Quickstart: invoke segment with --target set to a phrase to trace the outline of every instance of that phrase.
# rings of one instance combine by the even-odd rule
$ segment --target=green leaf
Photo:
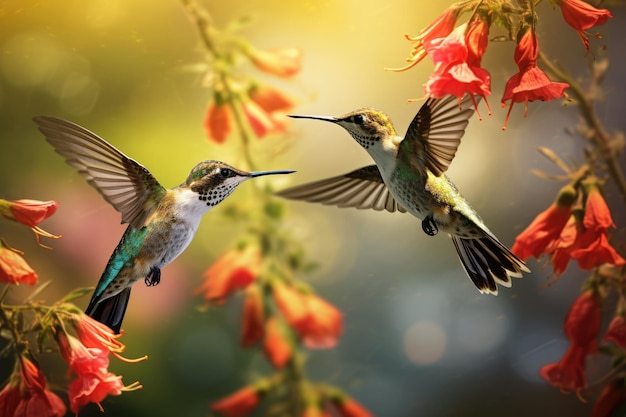
[[[93,292],[93,291],[96,287],[85,287],[83,288],[79,288],[74,290],[65,296],[61,301],[62,302],[68,302],[77,298],[84,296],[85,294]]]

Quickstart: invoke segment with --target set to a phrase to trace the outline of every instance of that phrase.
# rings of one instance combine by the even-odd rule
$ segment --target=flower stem
[[[583,118],[588,126],[593,132],[592,139],[600,151],[607,165],[609,172],[619,189],[623,199],[626,203],[626,178],[617,160],[617,152],[611,147],[611,138],[602,125],[594,108],[593,104],[593,100],[589,98],[581,86],[572,76],[555,64],[541,51],[538,56],[553,76],[570,85],[570,90],[573,96],[577,101]]]

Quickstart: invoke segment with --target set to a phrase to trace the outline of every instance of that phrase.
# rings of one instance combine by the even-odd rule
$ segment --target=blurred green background
[[[562,332],[562,322],[586,275],[571,267],[555,285],[546,286],[549,270],[533,260],[529,265],[536,273],[501,291],[499,297],[481,296],[465,276],[447,236],[427,237],[413,217],[289,202],[286,223],[305,242],[310,257],[321,262],[321,269],[302,278],[344,312],[345,332],[336,349],[310,352],[309,377],[343,387],[377,416],[469,416],[588,415],[592,406],[549,386],[537,376],[540,366],[560,359],[568,344]],[[176,0],[0,1],[0,197],[8,199],[55,199],[62,206],[42,227],[64,238],[49,242],[54,251],[42,250],[25,227],[1,221],[0,234],[13,246],[24,250],[26,260],[38,271],[41,281],[54,280],[41,297],[52,303],[73,288],[94,285],[124,230],[117,213],[50,148],[30,119],[38,114],[66,118],[89,128],[147,167],[166,187],[180,184],[197,161],[216,158],[235,165],[244,163],[234,142],[220,147],[207,142],[202,124],[210,94],[192,68],[204,58],[197,31]],[[384,72],[382,68],[401,66],[411,47],[402,34],[415,34],[439,15],[449,3],[426,1],[212,1],[205,2],[219,28],[245,15],[253,19],[241,33],[259,48],[294,46],[304,50],[303,71],[294,81],[270,80],[300,100],[296,113],[334,115],[370,105],[388,113],[402,133],[421,105],[406,100],[419,97],[433,65],[426,61],[403,74]],[[140,379],[144,390],[106,399],[106,415],[207,416],[210,402],[271,371],[260,352],[238,347],[241,301],[237,296],[222,308],[199,313],[200,300],[191,293],[200,284],[202,272],[233,243],[245,226],[223,220],[221,205],[206,216],[191,247],[164,271],[159,287],[136,285],[124,325],[128,357],[149,355],[150,360],[133,366],[114,361],[111,367],[127,384]],[[558,173],[535,149],[547,145],[566,158],[582,160],[581,139],[568,134],[578,120],[576,107],[563,108],[559,102],[532,103],[524,120],[522,104],[515,105],[507,131],[501,129],[506,111],[498,106],[505,82],[515,71],[512,42],[491,43],[482,65],[492,73],[492,116],[472,120],[449,174],[500,240],[510,247],[519,231],[550,204],[561,184],[539,179],[528,172],[533,168]],[[259,169],[297,169],[298,174],[270,180],[276,189],[350,171],[370,163],[369,156],[338,127],[306,121],[292,122],[287,137],[267,138],[253,145]],[[608,129],[625,129],[623,43],[626,21],[624,9],[614,8],[614,18],[599,29],[605,38],[592,40],[592,49],[605,44],[611,60],[599,113]],[[593,54],[586,54],[577,34],[563,23],[560,12],[544,2],[540,5],[539,46],[577,76],[585,77]],[[50,382],[62,388],[65,368],[56,355],[49,355]],[[228,201],[244,205],[251,195],[245,183]],[[623,243],[625,214],[613,212]],[[587,397],[595,398],[599,373],[594,373]],[[31,290],[21,286],[10,298],[21,301]],[[89,405],[80,416],[102,415],[95,405]],[[9,372],[7,360],[0,362],[3,379]],[[602,370],[603,360],[593,360],[591,369]]]

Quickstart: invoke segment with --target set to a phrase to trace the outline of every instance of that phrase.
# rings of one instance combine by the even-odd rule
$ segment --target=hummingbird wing
[[[145,167],[125,155],[103,139],[84,128],[69,121],[52,117],[40,116],[33,119],[50,144],[55,148],[56,152],[65,157],[67,163],[77,169],[80,174],[118,211],[122,214],[122,223],[128,223],[138,230],[143,227],[148,217],[152,214],[160,199],[166,191]]]
[[[385,210],[392,212],[398,211],[403,213],[407,210],[399,204],[392,196],[385,185],[377,165],[371,165],[356,170],[346,174],[309,183],[293,187],[277,192],[277,195],[290,199],[321,203],[327,205],[334,205],[340,207],[353,207],[359,209],[373,209],[378,211]]]
[[[470,118],[474,112],[474,108],[479,98],[474,99],[472,95],[466,94],[460,101],[456,96],[450,95],[440,98],[429,98],[420,109],[412,121],[401,144],[402,147],[410,147],[404,155],[419,155],[423,158],[427,168],[436,176],[440,176],[447,170],[455,155]]]

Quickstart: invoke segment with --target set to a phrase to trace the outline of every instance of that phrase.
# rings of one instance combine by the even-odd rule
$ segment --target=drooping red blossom
[[[365,409],[362,405],[352,398],[344,396],[333,401],[333,405],[334,404],[341,417],[374,417],[367,409]]]
[[[626,387],[623,378],[613,379],[613,380],[606,384],[595,402],[591,413],[591,417],[608,417],[615,416],[614,412],[623,404],[626,402]]]
[[[544,252],[550,256],[550,262],[553,266],[553,270],[556,275],[559,276],[565,271],[571,258],[571,254],[579,245],[580,237],[582,234],[582,222],[579,218],[577,212],[573,212],[565,226],[556,240],[552,241],[546,248]]]
[[[278,317],[272,316],[265,323],[265,336],[263,346],[264,353],[265,355],[275,368],[280,369],[284,367],[292,357],[292,345],[287,339],[286,333],[284,328]]]
[[[21,252],[11,248],[3,241],[0,238],[0,282],[18,285],[22,283],[33,285],[38,282],[38,276],[36,273],[24,259],[21,255]]]
[[[7,218],[21,223],[32,228],[37,226],[40,222],[53,215],[58,207],[58,203],[54,201],[43,201],[24,199],[13,201],[8,201],[0,199],[0,213]]]
[[[588,352],[585,348],[572,344],[568,349],[560,361],[556,363],[546,365],[541,368],[539,373],[542,378],[555,387],[560,388],[563,392],[567,392],[571,391],[579,393],[587,386],[587,382],[585,370],[586,357]]]
[[[229,251],[220,257],[204,274],[204,283],[193,292],[197,295],[201,294],[208,303],[222,304],[231,293],[236,290],[247,287],[257,276],[260,270],[262,261],[259,248],[252,245],[240,250],[236,249]]]
[[[108,350],[109,352],[118,353],[122,353],[125,349],[125,345],[118,340],[123,334],[116,334],[107,326],[90,317],[86,314],[80,314],[75,316],[74,325],[80,340],[86,347],[98,348],[104,351]]]
[[[211,410],[215,411],[227,417],[242,417],[247,415],[253,411],[258,405],[260,398],[259,392],[257,388],[253,386],[247,386],[215,402],[211,406]]]
[[[404,67],[393,69],[387,68],[387,70],[394,71],[404,71],[413,67],[428,55],[424,46],[434,39],[439,38],[444,38],[450,34],[453,30],[460,12],[460,9],[455,5],[451,5],[447,10],[428,26],[419,31],[415,38],[405,34],[406,39],[413,43],[413,47],[407,60],[408,64]]]
[[[76,379],[70,382],[69,387],[70,409],[77,414],[86,405],[91,402],[97,404],[102,411],[101,403],[108,395],[119,395],[123,392],[141,388],[137,382],[125,387],[121,377],[108,371],[109,361],[109,350],[92,347],[86,347],[79,339],[61,332],[57,336],[60,352],[65,361],[69,364],[71,372],[76,375]]]
[[[593,290],[585,290],[573,304],[565,320],[564,329],[566,335],[570,341],[570,345],[566,353],[559,362],[541,367],[540,376],[547,380],[551,385],[558,387],[564,391],[573,391],[579,394],[587,385],[585,370],[585,364],[587,355],[597,352],[597,340],[601,323],[601,301],[599,295]]]
[[[603,341],[615,343],[619,348],[626,349],[626,318],[621,314],[616,314],[610,322],[604,337]]]
[[[23,356],[20,359],[20,381],[19,385],[20,399],[16,406],[12,414],[5,414],[15,417],[63,417],[68,409],[60,398],[55,394],[47,389],[47,382],[45,376],[37,366],[27,358]],[[9,393],[10,396],[8,406],[11,407],[15,405],[15,400],[14,393]]]
[[[264,330],[264,311],[263,300],[261,290],[258,286],[253,284],[246,289],[246,296],[243,309],[243,318],[241,342],[242,346],[251,346],[263,339],[265,331]]]
[[[425,86],[425,94],[430,97],[440,98],[449,94],[461,98],[467,93],[484,97],[490,95],[490,75],[486,70],[480,67],[482,57],[487,47],[489,28],[489,23],[477,16],[468,23],[459,26],[446,37],[434,39],[426,44],[426,51],[435,64],[435,69]]]
[[[271,50],[264,50],[248,47],[243,51],[255,66],[260,70],[275,76],[286,78],[292,77],[298,74],[301,69],[302,51],[297,48],[279,48]]]
[[[506,101],[511,100],[503,128],[505,130],[514,102],[521,102],[525,103],[524,117],[526,115],[529,101],[543,100],[542,101],[555,99],[563,96],[563,91],[570,86],[566,83],[552,82],[549,78],[537,65],[537,60],[539,52],[538,40],[534,31],[531,26],[525,26],[518,32],[518,40],[515,51],[514,57],[520,71],[513,75],[507,82],[503,96],[501,100],[503,107],[506,106]]]
[[[286,126],[284,122],[278,119],[271,113],[265,110],[257,103],[251,99],[249,99],[244,101],[242,105],[244,114],[256,137],[260,139],[272,134],[280,134],[286,132]]]
[[[594,181],[586,185],[587,197],[584,210],[583,225],[584,230],[580,236],[579,243],[571,252],[571,258],[577,260],[580,268],[586,270],[592,269],[606,263],[618,266],[626,265],[626,261],[618,254],[613,247],[609,244],[607,235],[609,227],[615,227],[609,208]]]
[[[26,199],[11,201],[0,199],[0,214],[7,218],[21,223],[29,227],[35,232],[38,242],[40,242],[40,237],[59,238],[60,236],[54,235],[40,228],[38,224],[55,213],[59,204],[54,201],[42,201]]]
[[[22,398],[20,390],[19,381],[17,378],[11,378],[11,379],[0,392],[0,416],[14,416],[16,410]]]
[[[306,346],[310,348],[329,348],[335,346],[343,328],[341,313],[332,305],[314,294],[305,294],[292,287],[281,282],[273,284],[273,291],[278,307],[290,326],[295,329]]]
[[[271,114],[279,112],[285,113],[291,110],[295,107],[295,103],[293,99],[281,91],[268,85],[254,85],[249,89],[248,94],[251,99],[265,111]]]
[[[569,219],[572,212],[572,205],[576,198],[576,192],[573,187],[567,186],[562,189],[553,204],[544,211],[538,215],[524,231],[518,235],[512,248],[512,252],[525,261],[532,256],[538,258],[543,254],[548,246],[553,242],[558,239]]]
[[[214,143],[221,144],[225,142],[232,130],[232,111],[230,106],[218,99],[213,99],[209,104],[204,122],[204,127],[207,133],[208,139]]]
[[[564,20],[573,28],[577,31],[587,51],[589,50],[589,40],[584,32],[594,26],[605,23],[608,19],[613,17],[609,10],[605,9],[598,9],[587,3],[581,0],[560,0],[559,3]]]

